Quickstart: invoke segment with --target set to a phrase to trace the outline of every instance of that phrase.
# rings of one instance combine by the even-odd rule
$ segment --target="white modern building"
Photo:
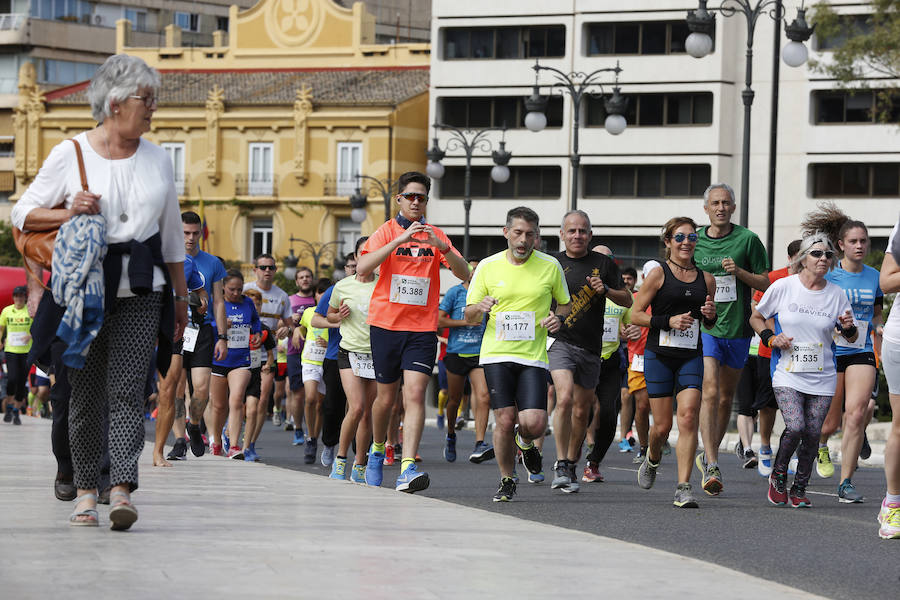
[[[586,99],[581,108],[579,207],[591,215],[596,240],[608,244],[626,264],[657,256],[661,224],[674,215],[687,215],[704,224],[701,195],[710,182],[728,182],[741,196],[744,67],[747,22],[743,15],[717,15],[712,54],[698,60],[685,53],[687,11],[697,8],[697,0],[493,0],[433,0],[430,121],[473,128],[507,125],[506,149],[512,153],[510,181],[500,184],[490,181],[491,157],[484,147],[476,150],[472,163],[471,255],[482,255],[504,247],[500,232],[507,210],[523,203],[541,215],[542,231],[550,249],[557,249],[559,220],[571,203],[572,98],[558,93],[549,101],[547,128],[537,133],[524,128],[524,99],[532,93],[535,60],[567,72],[588,73],[620,64],[620,90],[630,98],[627,129],[617,137],[605,131],[602,100]],[[900,127],[877,123],[870,113],[872,93],[849,94],[807,65],[795,68],[780,64],[773,243],[775,267],[785,262],[785,245],[798,236],[798,223],[818,202],[832,200],[850,215],[866,222],[881,248],[900,211]],[[755,32],[749,192],[749,225],[765,243],[769,232],[768,190],[775,21],[762,14]],[[451,145],[443,162],[447,173],[433,189],[429,220],[444,227],[462,247],[464,154]],[[811,38],[810,57],[828,61],[830,41]],[[839,12],[849,15],[866,11],[861,3],[833,2]],[[785,0],[785,17],[793,21],[800,0]],[[542,94],[549,93],[550,75],[541,73]],[[437,131],[440,148],[447,146],[449,133]],[[611,92],[613,77],[607,73],[603,92]],[[495,149],[502,134],[495,132],[489,135]],[[895,81],[878,81],[878,86],[894,86]]]

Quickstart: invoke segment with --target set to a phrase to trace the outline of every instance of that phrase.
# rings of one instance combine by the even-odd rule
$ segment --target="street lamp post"
[[[781,12],[782,0],[722,0],[719,10],[726,18],[740,13],[746,18],[747,28],[745,78],[745,87],[741,94],[744,107],[742,175],[740,217],[740,224],[746,227],[748,223],[749,209],[749,174],[751,115],[754,93],[752,86],[753,43],[757,20],[761,14],[768,14],[774,18]],[[686,21],[691,32],[685,43],[685,50],[694,58],[702,58],[710,53],[713,45],[711,34],[714,28],[715,15],[707,11],[707,0],[698,0],[698,9],[689,12]],[[805,43],[812,36],[815,26],[809,27],[805,19],[805,11],[802,2],[797,17],[793,22],[785,27],[785,33],[790,41],[782,50],[782,58],[788,66],[799,67],[807,61],[808,53]]]
[[[342,242],[337,240],[324,243],[314,242],[310,242],[304,239],[291,236],[289,239],[290,245],[289,256],[284,258],[284,276],[292,281],[296,275],[298,262],[301,258],[310,257],[313,259],[313,270],[315,279],[319,279],[319,267],[322,260],[331,259],[334,266],[337,267],[341,257],[339,255],[339,247]],[[295,255],[293,247],[294,243],[300,244],[301,249],[299,255]]]
[[[357,188],[355,194],[350,197],[351,205],[355,207],[360,204],[364,205],[367,200],[368,190],[366,195],[362,194],[361,189],[360,180],[367,180],[372,182],[382,196],[384,204],[384,220],[387,221],[391,219],[391,206],[392,190],[398,181],[387,179],[381,180],[374,177],[362,174],[357,174]]]
[[[505,136],[506,127],[491,127],[478,130],[457,128],[457,127],[436,123],[433,128],[447,131],[450,135],[443,150],[439,148],[436,130],[432,148],[425,152],[429,162],[425,172],[434,179],[442,178],[446,169],[441,163],[447,152],[460,149],[465,153],[464,202],[464,211],[465,215],[464,230],[463,256],[468,260],[469,256],[470,240],[471,181],[471,161],[475,151],[490,152],[495,166],[491,170],[491,177],[495,182],[504,183],[510,178],[510,172],[507,165],[513,154],[505,150],[505,140],[500,140],[498,149],[492,151],[493,145],[486,135],[493,131],[502,131]]]
[[[570,160],[572,167],[571,194],[571,209],[575,210],[577,206],[580,161],[579,146],[579,131],[582,100],[586,94],[593,95],[591,88],[595,85],[603,95],[603,85],[598,80],[601,75],[608,72],[615,73],[615,82],[612,95],[604,100],[606,112],[605,128],[611,135],[619,135],[624,131],[627,125],[624,113],[627,108],[627,98],[621,96],[617,78],[622,71],[617,61],[616,67],[598,69],[588,74],[581,72],[566,73],[553,67],[541,66],[537,60],[532,68],[535,72],[535,82],[532,95],[525,102],[527,112],[524,123],[528,129],[535,132],[543,130],[547,121],[544,112],[549,98],[540,95],[539,75],[541,70],[550,72],[556,80],[551,89],[557,88],[571,97],[573,105],[573,145]]]

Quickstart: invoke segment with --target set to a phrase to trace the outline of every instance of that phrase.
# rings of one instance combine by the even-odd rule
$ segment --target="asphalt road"
[[[526,483],[526,472],[520,464],[517,470],[521,479],[514,503],[495,503],[491,500],[500,478],[495,460],[477,466],[467,461],[475,436],[466,429],[458,433],[458,461],[450,464],[442,459],[443,434],[433,427],[425,427],[420,453],[424,460],[419,466],[431,475],[431,487],[420,494],[475,508],[627,541],[697,558],[831,598],[896,600],[900,595],[900,542],[878,539],[876,517],[884,490],[884,475],[882,469],[861,469],[853,479],[858,489],[868,497],[865,503],[856,505],[840,504],[836,497],[837,476],[824,481],[814,474],[808,492],[814,508],[805,510],[771,506],[766,499],[766,481],[754,470],[741,469],[737,458],[731,453],[720,456],[726,491],[718,498],[707,497],[699,488],[696,469],[691,477],[700,497],[699,510],[680,510],[672,507],[675,479],[674,456],[665,457],[653,489],[644,491],[636,485],[636,466],[631,464],[632,454],[621,454],[613,446],[601,467],[606,482],[581,485],[581,493],[567,494],[549,488],[554,451],[552,439],[547,439],[544,466],[549,481],[538,485]],[[290,445],[292,434],[275,428],[269,421],[264,428],[256,449],[266,464],[326,476],[330,471],[320,464],[303,465],[302,448]],[[697,590],[727,593],[728,582],[697,580]],[[385,467],[385,485],[391,485],[399,470],[399,459],[394,467]],[[563,575],[577,583],[586,574],[570,573]],[[152,439],[153,423],[148,423],[148,439]]]

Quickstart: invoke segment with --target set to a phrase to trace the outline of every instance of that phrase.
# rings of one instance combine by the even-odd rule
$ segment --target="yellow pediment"
[[[367,12],[363,3],[357,2],[349,9],[338,5],[331,0],[261,0],[258,4],[242,13],[233,5],[231,19],[233,41],[230,45],[236,53],[246,53],[253,54],[261,50],[277,49],[283,52],[295,49],[308,53],[319,50],[325,52],[356,47],[374,42],[375,17]]]

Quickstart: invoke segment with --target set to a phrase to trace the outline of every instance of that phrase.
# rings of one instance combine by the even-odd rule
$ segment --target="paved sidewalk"
[[[566,596],[588,596],[673,598],[702,593],[702,580],[725,583],[730,599],[815,598],[803,592],[700,561],[628,543],[397,492],[387,488],[375,490],[300,472],[206,456],[165,469],[151,468],[149,446],[142,456],[141,488],[134,497],[141,517],[129,533],[108,530],[107,507],[101,507],[101,528],[71,528],[66,521],[73,504],[56,501],[51,492],[55,463],[50,451],[49,421],[24,417],[22,427],[0,424],[0,456],[5,456],[0,476],[0,557],[3,597],[13,599],[60,597],[93,600],[120,591],[130,598],[161,598],[227,592],[230,597],[276,598],[295,597],[354,598],[546,598],[557,596],[564,577]]]

